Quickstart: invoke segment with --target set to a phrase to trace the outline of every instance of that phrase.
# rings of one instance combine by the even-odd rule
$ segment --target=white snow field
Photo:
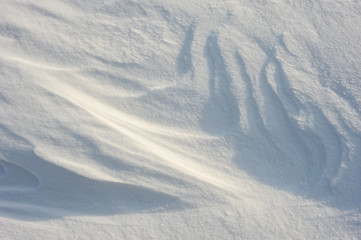
[[[164,0],[0,0],[0,239],[274,239],[361,239],[361,0],[228,0],[186,1]]]

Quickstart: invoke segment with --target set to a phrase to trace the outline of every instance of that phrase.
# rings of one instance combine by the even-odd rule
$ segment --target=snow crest
[[[115,239],[173,239],[308,239],[313,238],[356,239],[360,237],[361,167],[361,93],[360,74],[361,4],[356,1],[313,2],[263,1],[213,1],[186,3],[158,0],[144,2],[135,0],[113,1],[41,1],[5,0],[0,11],[0,87],[0,234],[6,238],[36,238],[53,239],[60,233],[64,238]]]

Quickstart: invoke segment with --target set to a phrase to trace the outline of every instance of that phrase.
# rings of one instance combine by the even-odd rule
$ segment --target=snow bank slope
[[[360,237],[361,167],[361,60],[361,4],[357,1],[327,1],[289,3],[285,1],[210,1],[194,3],[178,3],[174,1],[95,1],[78,2],[73,0],[31,1],[5,0],[0,11],[0,41],[2,52],[0,60],[0,234],[10,239],[53,239],[59,236],[69,239],[165,239],[298,239],[321,238],[350,239]]]

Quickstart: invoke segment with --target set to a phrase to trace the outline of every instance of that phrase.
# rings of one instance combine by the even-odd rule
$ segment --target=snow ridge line
[[[57,95],[69,101],[87,112],[111,128],[130,139],[137,145],[143,146],[142,148],[158,157],[162,160],[164,166],[174,168],[174,169],[192,177],[213,185],[230,192],[238,191],[229,179],[229,176],[220,171],[211,168],[200,163],[199,159],[197,160],[200,156],[195,154],[190,155],[186,153],[182,154],[168,143],[167,139],[163,140],[158,137],[159,133],[164,136],[172,138],[199,138],[208,139],[211,137],[204,135],[189,134],[175,130],[163,129],[159,127],[134,118],[108,106],[107,106],[87,95],[68,86],[64,83],[54,82],[50,85],[41,84],[40,86]]]

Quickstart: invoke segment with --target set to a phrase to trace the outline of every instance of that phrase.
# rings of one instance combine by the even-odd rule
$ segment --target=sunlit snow
[[[262,0],[186,1],[150,0],[86,0],[1,0],[0,12],[0,239],[361,239],[361,2],[357,0],[311,1]]]

